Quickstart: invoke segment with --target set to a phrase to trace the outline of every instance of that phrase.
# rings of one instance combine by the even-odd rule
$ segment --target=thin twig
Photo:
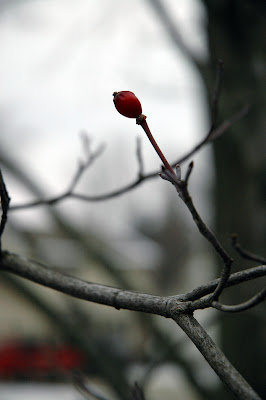
[[[216,75],[216,81],[211,103],[211,124],[210,135],[211,133],[214,129],[217,123],[218,113],[218,109],[219,99],[221,91],[223,76],[224,67],[223,62],[222,60],[218,60],[217,64]]]
[[[144,173],[144,167],[142,154],[141,139],[140,137],[137,137],[136,146],[136,153],[138,164],[138,178],[141,179],[143,177]]]
[[[266,296],[266,289],[262,289],[261,291],[251,298],[245,302],[241,303],[237,305],[224,305],[217,301],[212,302],[212,307],[225,312],[239,312],[250,309],[265,300]]]
[[[218,285],[214,291],[211,296],[212,300],[217,300],[225,287],[231,272],[231,266],[233,261],[227,253],[216,237],[203,221],[196,209],[193,202],[188,190],[188,180],[193,168],[193,163],[190,164],[186,173],[185,180],[180,180],[177,176],[173,176],[169,171],[165,169],[161,174],[162,178],[172,183],[175,187],[181,199],[183,200],[191,214],[197,226],[200,233],[209,241],[223,261],[223,267]]]
[[[266,276],[266,265],[262,265],[255,267],[241,271],[231,274],[226,284],[226,288],[229,287],[246,282],[250,280],[257,279]],[[215,288],[219,282],[220,278],[214,280],[207,283],[201,285],[196,288],[185,294],[179,295],[177,297],[178,301],[180,299],[185,302],[188,301],[194,302],[194,301],[203,297],[213,292]]]
[[[131,389],[132,396],[132,400],[145,400],[144,392],[140,385],[139,385],[136,381],[134,385]]]
[[[161,175],[162,178],[171,182],[176,188],[180,196],[186,205],[192,216],[201,234],[210,242],[225,264],[231,264],[232,260],[211,230],[207,226],[203,221],[196,209],[193,202],[188,190],[187,181],[186,181],[190,175],[192,170],[193,164],[190,164],[188,170],[186,174],[186,180],[181,180],[175,179],[165,170]]]
[[[9,208],[10,198],[7,191],[4,180],[2,175],[1,168],[0,171],[0,196],[2,212],[1,220],[0,225],[0,256],[2,252],[2,243],[1,239],[4,231],[7,220],[7,217]]]
[[[165,3],[159,0],[148,0],[153,9],[157,14],[159,18],[159,21],[163,23],[163,26],[167,28],[167,32],[170,38],[178,49],[182,52],[184,56],[192,62],[192,64],[198,65],[198,61],[193,55],[189,48],[188,48],[184,39],[183,38],[181,31],[178,30],[178,25],[169,12]]]
[[[78,198],[80,197],[73,192],[79,182],[83,174],[94,162],[102,153],[105,147],[102,143],[93,153],[89,148],[87,144],[85,149],[87,153],[85,161],[79,161],[78,167],[66,190],[60,195],[51,197],[47,199],[42,199],[23,204],[19,205],[15,205],[10,207],[11,211],[19,209],[23,209],[30,208],[42,205],[53,205],[66,199],[67,198]]]
[[[83,379],[80,374],[75,374],[74,377],[74,384],[77,389],[81,394],[85,395],[87,399],[91,400],[93,398],[92,397],[97,400],[109,400],[101,394],[94,388],[91,385],[85,384]]]
[[[81,160],[79,163],[78,168],[71,182],[70,183],[68,190],[66,190],[66,193],[72,194],[81,177],[85,170],[87,170],[94,162],[103,152],[105,148],[104,144],[100,145],[94,152],[90,149],[88,137],[84,134],[82,136],[83,141],[83,145],[85,152],[85,161]]]
[[[219,297],[225,288],[228,280],[230,276],[233,260],[229,257],[224,263],[223,269],[222,270],[220,279],[218,284],[215,290],[212,294],[211,297],[213,301],[218,300]]]
[[[105,201],[122,195],[134,189],[145,181],[159,176],[160,171],[157,170],[151,173],[139,176],[132,182],[115,190],[105,193],[97,195],[90,195],[74,192],[69,193],[69,189],[65,191],[60,195],[51,197],[46,199],[41,199],[21,204],[14,205],[10,207],[10,211],[14,211],[46,205],[53,205],[68,198],[89,202],[94,202]],[[245,116],[248,111],[248,107],[246,106],[232,116],[227,120],[223,122],[215,129],[205,135],[204,139],[199,142],[194,148],[170,165],[174,168],[177,164],[181,164],[189,159],[201,149],[201,148],[215,140],[228,130],[233,124]]]
[[[225,287],[227,282],[230,275],[231,267],[233,261],[227,253],[216,237],[203,221],[196,209],[187,188],[186,184],[181,188],[184,201],[192,216],[201,234],[209,241],[220,257],[223,262],[223,268],[221,273],[221,277],[217,286],[215,290],[212,295],[213,299],[217,300],[219,296],[222,292]]]
[[[223,134],[235,123],[242,119],[243,117],[247,115],[250,109],[250,105],[246,104],[238,111],[234,114],[228,119],[223,121],[216,129],[210,131],[208,135],[207,140],[209,142],[211,142],[217,139]]]
[[[239,242],[237,234],[233,234],[232,237],[232,245],[235,250],[245,259],[249,259],[248,260],[260,263],[266,263],[266,258],[265,258],[261,256],[250,252],[242,248]]]
[[[194,162],[192,161],[191,161],[186,172],[185,176],[184,181],[186,184],[187,185],[194,166]]]

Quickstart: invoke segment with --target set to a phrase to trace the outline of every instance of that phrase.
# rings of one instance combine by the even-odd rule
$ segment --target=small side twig
[[[79,163],[78,168],[71,182],[70,183],[68,190],[67,189],[65,193],[72,194],[80,179],[85,170],[89,168],[97,158],[101,155],[105,148],[104,144],[102,144],[94,151],[91,150],[90,140],[85,132],[81,132],[81,138],[84,151],[85,155],[85,160],[80,160]]]
[[[229,278],[233,261],[227,253],[216,237],[203,221],[196,209],[193,202],[188,190],[188,180],[191,174],[193,167],[193,163],[190,163],[187,171],[185,176],[185,180],[179,180],[180,170],[178,176],[173,176],[169,171],[165,169],[161,174],[162,178],[172,183],[175,187],[180,197],[184,202],[189,210],[200,232],[212,245],[221,258],[224,264],[220,279],[218,284],[211,296],[211,300],[217,300],[225,287]]]
[[[41,199],[26,203],[14,205],[10,207],[10,211],[13,211],[36,207],[43,205],[53,205],[70,197],[80,201],[93,202],[106,201],[122,195],[136,188],[145,181],[158,177],[159,171],[157,170],[149,174],[139,176],[130,183],[129,183],[124,186],[106,193],[95,195],[90,195],[74,192],[65,191],[60,195],[45,199]],[[191,150],[172,164],[173,168],[176,164],[181,164],[189,159],[201,149],[201,148],[215,140],[228,130],[231,126],[246,115],[249,109],[249,106],[244,106],[235,114],[223,122],[216,128],[208,132],[206,136]],[[75,177],[72,182],[76,179]]]
[[[239,242],[237,234],[233,234],[232,237],[232,245],[235,250],[245,259],[249,259],[248,260],[260,263],[266,263],[266,258],[265,258],[261,256],[250,252],[242,248]]]
[[[228,119],[224,120],[217,128],[211,129],[207,136],[205,140],[206,144],[212,142],[217,139],[223,134],[235,123],[242,119],[249,112],[250,106],[249,104],[245,104],[245,105]]]
[[[7,221],[7,217],[9,208],[10,198],[7,191],[2,174],[1,169],[0,170],[0,196],[2,211],[2,213],[0,225],[0,256],[2,252],[2,245],[1,240],[5,227]]]
[[[189,165],[185,175],[185,179],[184,180],[186,184],[187,185],[194,166],[194,162],[192,161]]]
[[[226,287],[234,286],[250,280],[257,279],[266,276],[266,265],[262,265],[236,272],[231,274],[226,284]],[[213,292],[217,286],[219,282],[220,278],[219,278],[204,284],[203,284],[187,293],[182,295],[174,296],[178,300],[194,302]],[[198,308],[193,308],[196,309]]]
[[[264,289],[263,289],[258,293],[254,296],[245,302],[241,303],[237,305],[224,305],[217,301],[213,301],[212,303],[212,307],[225,312],[239,312],[247,310],[257,305],[266,299],[266,288]]]
[[[135,382],[134,386],[131,388],[132,400],[145,400],[144,392],[143,390],[137,382]]]
[[[85,396],[86,396],[87,399],[91,400],[92,398],[98,400],[109,400],[101,394],[94,388],[91,386],[87,384],[85,384],[84,380],[80,373],[76,373],[75,375],[74,373],[74,384],[78,391]]]
[[[140,137],[137,137],[136,148],[136,153],[138,164],[138,178],[141,179],[143,178],[144,174],[144,167],[142,154],[141,139]]]
[[[102,143],[95,151],[91,151],[88,139],[84,134],[82,138],[83,142],[83,146],[85,151],[85,160],[79,160],[78,167],[66,190],[63,191],[60,195],[51,197],[46,199],[42,199],[34,201],[19,205],[15,205],[10,207],[10,211],[20,209],[24,209],[38,206],[43,205],[53,205],[68,198],[79,198],[79,195],[74,194],[74,191],[81,178],[83,174],[94,162],[102,153],[105,147]]]

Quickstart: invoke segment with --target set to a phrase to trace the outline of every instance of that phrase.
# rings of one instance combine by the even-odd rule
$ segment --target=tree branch
[[[0,262],[0,266],[3,270],[8,271],[42,285],[59,291],[77,298],[111,306],[117,309],[121,308],[131,310],[155,314],[174,319],[194,343],[218,375],[241,400],[260,400],[258,396],[239,373],[238,373],[212,341],[204,330],[190,314],[191,306],[194,302],[188,301],[184,301],[186,297],[193,297],[192,293],[185,295],[166,297],[157,296],[134,292],[126,291],[120,289],[88,282],[58,272],[50,269],[40,264],[7,252],[3,252]],[[249,271],[242,271],[242,273],[233,274],[227,281],[227,286],[239,283],[249,279],[261,276],[266,275],[266,266],[255,267]],[[194,295],[204,294],[215,287],[213,281],[201,288],[194,289]]]
[[[41,264],[17,255],[3,251],[0,266],[3,270],[8,271],[34,282],[74,297],[96,303],[110,306],[119,309],[125,309],[144,312],[161,315],[169,318],[169,313],[167,309],[168,298],[129,291],[124,290],[112,287],[84,281],[66,274],[61,273],[45,266]]]
[[[266,265],[259,266],[248,269],[231,274],[227,282],[225,287],[229,287],[246,282],[250,280],[257,279],[266,276]],[[194,301],[203,297],[213,292],[217,286],[219,282],[220,278],[211,281],[200,286],[190,291],[185,294],[179,295],[177,297],[178,299],[182,298],[182,301]]]
[[[220,378],[231,390],[236,396],[238,398],[242,400],[260,400],[259,396],[232,365],[206,332],[193,316],[189,314],[181,314],[177,313],[173,318],[175,321],[187,335],[198,349],[207,361],[208,363]]]
[[[169,318],[173,308],[181,313],[193,309],[199,309],[204,308],[201,306],[192,308],[193,304],[198,305],[197,300],[208,294],[213,292],[219,281],[219,279],[210,282],[200,286],[185,294],[181,294],[173,296],[157,296],[133,291],[129,291],[104,285],[88,282],[60,272],[28,259],[5,251],[2,255],[0,262],[0,269],[14,274],[39,284],[77,298],[113,307],[117,309],[126,309],[160,315]],[[266,265],[260,266],[232,274],[227,281],[226,287],[233,286],[249,280],[258,278],[266,275]],[[210,308],[210,304],[205,306]]]
[[[89,202],[94,202],[105,201],[122,195],[136,188],[145,181],[157,177],[161,171],[157,170],[149,174],[143,174],[142,167],[140,164],[139,154],[137,154],[139,168],[139,172],[136,179],[122,187],[104,194],[96,195],[90,195],[79,193],[73,191],[74,187],[72,187],[72,190],[67,189],[62,194],[48,198],[44,198],[26,203],[14,205],[10,206],[10,211],[20,210],[45,205],[53,205],[68,198]],[[249,110],[248,106],[244,106],[236,114],[232,115],[229,119],[224,121],[216,128],[211,128],[202,140],[186,154],[170,165],[174,168],[177,164],[181,164],[189,159],[203,147],[215,140],[228,130],[233,124],[245,116]],[[87,165],[81,172],[78,170],[75,175],[79,180],[81,176],[88,167]],[[76,185],[75,177],[69,185],[70,189],[74,181]],[[89,165],[91,165],[91,161]]]
[[[140,385],[139,385],[136,381],[134,385],[131,389],[132,395],[132,400],[145,400],[144,392]]]
[[[263,257],[259,255],[254,254],[242,248],[238,240],[238,238],[237,234],[233,234],[232,237],[232,245],[235,250],[245,259],[249,259],[248,260],[260,263],[266,263],[266,258]]]
[[[141,138],[139,137],[137,137],[136,148],[136,155],[138,163],[138,179],[142,179],[144,174],[144,167],[142,153],[141,142]]]
[[[8,213],[10,200],[4,181],[1,170],[0,168],[0,196],[2,212],[1,220],[0,225],[0,255],[1,257],[2,247],[2,237],[5,227],[7,221],[7,217]]]
[[[266,299],[266,289],[262,289],[261,291],[247,301],[239,304],[237,305],[224,305],[217,301],[213,301],[211,306],[221,311],[228,312],[239,312],[247,310],[257,305]]]
[[[193,163],[190,163],[184,180],[180,180],[181,173],[180,169],[175,176],[166,169],[164,169],[160,176],[165,180],[166,180],[173,184],[177,191],[179,196],[183,201],[192,215],[193,219],[196,224],[199,231],[211,244],[217,253],[223,261],[223,268],[221,273],[221,277],[217,286],[211,296],[213,300],[217,300],[225,287],[231,272],[231,267],[233,260],[229,256],[225,250],[216,237],[203,221],[196,209],[193,202],[191,197],[188,191],[188,180],[192,171]]]
[[[211,132],[215,129],[217,123],[219,99],[222,85],[224,68],[223,62],[222,60],[218,60],[217,64],[216,79],[215,87],[213,93],[211,104],[211,123],[210,136]]]

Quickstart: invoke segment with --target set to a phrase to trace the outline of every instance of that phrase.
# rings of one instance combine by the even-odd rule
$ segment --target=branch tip
[[[8,211],[9,209],[10,199],[4,180],[1,169],[0,170],[0,196],[2,212],[1,220],[0,225],[0,256],[2,252],[2,245],[1,240],[7,221]]]

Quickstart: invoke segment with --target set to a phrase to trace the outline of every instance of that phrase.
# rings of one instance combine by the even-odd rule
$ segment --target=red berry
[[[118,112],[124,116],[130,118],[135,118],[139,117],[142,113],[142,107],[140,102],[136,96],[135,95],[135,94],[129,91],[122,91],[118,92],[113,92],[114,100],[113,98],[114,104]]]

